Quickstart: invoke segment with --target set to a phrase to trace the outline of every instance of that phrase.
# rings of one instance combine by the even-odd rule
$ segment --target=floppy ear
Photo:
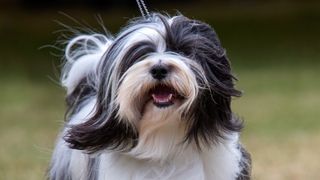
[[[201,142],[208,144],[215,142],[224,137],[226,132],[231,132],[238,131],[242,128],[242,123],[233,117],[230,105],[232,96],[240,96],[242,93],[234,88],[234,81],[235,79],[231,72],[231,68],[228,59],[215,31],[207,24],[195,20],[191,20],[183,16],[179,16],[173,20],[171,27],[171,38],[167,41],[171,46],[170,48],[184,55],[200,64],[205,74],[206,78],[205,80],[200,77],[196,77],[199,85],[206,88],[200,90],[197,98],[190,113],[186,115],[186,118],[192,117],[187,124],[188,125],[186,139],[188,141],[195,140],[199,148]]]
[[[230,64],[224,49],[221,44],[216,33],[209,25],[198,22],[199,24],[193,27],[195,32],[201,35],[203,44],[198,46],[199,48],[195,49],[195,59],[200,62],[205,73],[208,82],[207,86],[208,89],[201,90],[198,98],[198,102],[194,112],[194,117],[192,125],[190,128],[189,135],[193,134],[194,137],[198,136],[207,144],[218,141],[226,137],[226,135],[232,132],[239,132],[242,128],[242,122],[233,115],[231,108],[231,100],[233,96],[237,97],[241,96],[241,92],[234,88],[234,84],[235,78],[232,74]]]
[[[69,116],[77,113],[80,112],[85,114],[85,107],[88,106],[86,99],[95,99],[94,109],[90,116],[79,117],[86,118],[84,122],[79,124],[70,125],[64,137],[64,139],[72,149],[84,150],[89,153],[93,153],[105,149],[112,149],[123,150],[134,145],[138,135],[135,128],[130,124],[124,120],[119,119],[117,115],[118,107],[113,103],[112,92],[117,83],[110,83],[113,79],[111,78],[113,73],[117,73],[112,66],[117,54],[112,52],[117,48],[117,44],[113,43],[104,36],[100,35],[94,35],[90,36],[80,36],[71,41],[67,47],[66,52],[67,64],[62,81],[68,92],[67,97],[67,102],[69,106]]]
[[[135,127],[128,123],[122,120],[118,119],[117,112],[115,110],[109,114],[108,110],[104,110],[104,109],[101,105],[96,111],[93,117],[92,117],[85,122],[71,127],[64,138],[67,143],[69,143],[69,147],[73,149],[84,150],[88,153],[94,153],[98,151],[107,149],[110,150],[114,150],[125,151],[135,146],[137,142],[138,134]]]
[[[62,76],[61,80],[62,84],[67,90],[67,95],[66,100],[69,110],[72,114],[73,109],[77,108],[77,107],[82,101],[87,96],[94,93],[96,90],[96,71],[98,64],[101,60],[104,54],[112,42],[111,37],[106,37],[105,35],[97,34],[91,35],[81,35],[74,38],[70,40],[66,48],[65,52],[65,56],[66,62],[62,71]]]

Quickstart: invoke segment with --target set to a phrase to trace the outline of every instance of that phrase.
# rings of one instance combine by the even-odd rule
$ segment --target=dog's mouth
[[[154,105],[160,108],[164,108],[173,105],[176,99],[181,98],[181,96],[176,92],[174,88],[164,85],[161,84],[156,86],[152,89],[150,91],[151,100],[152,100]]]

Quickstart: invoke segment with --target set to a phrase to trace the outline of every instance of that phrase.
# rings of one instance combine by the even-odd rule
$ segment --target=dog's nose
[[[169,69],[166,65],[162,64],[156,64],[158,65],[154,65],[151,69],[150,72],[153,78],[157,79],[158,80],[164,79],[167,75],[169,73]]]

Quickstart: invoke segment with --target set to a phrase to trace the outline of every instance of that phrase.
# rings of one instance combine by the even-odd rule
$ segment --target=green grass
[[[299,67],[295,66],[275,68],[269,67],[264,69],[254,70],[245,70],[239,69],[238,72],[240,80],[238,86],[245,91],[243,97],[233,101],[234,110],[245,120],[246,126],[243,135],[244,144],[247,146],[253,157],[253,174],[255,179],[277,179],[281,180],[286,179],[290,180],[295,179],[319,179],[318,170],[320,163],[316,160],[320,149],[320,125],[319,121],[320,113],[319,109],[320,105],[320,82],[317,80],[320,74],[318,70],[319,64],[314,64],[314,66],[303,66]]]
[[[259,134],[269,136],[289,136],[293,133],[318,131],[320,127],[318,120],[320,113],[317,108],[320,107],[320,97],[318,93],[320,90],[320,82],[317,80],[320,74],[316,64],[314,67],[304,68],[293,67],[284,69],[282,68],[259,70],[260,71],[250,70],[239,70],[239,88],[244,90],[244,94],[242,98],[236,99],[234,101],[234,107],[237,113],[247,121],[247,129],[249,129],[246,135],[250,136]]]
[[[0,140],[1,144],[0,153],[0,179],[8,180],[19,179],[44,179],[44,174],[48,165],[53,145],[54,140],[59,128],[62,124],[63,120],[63,110],[64,108],[62,92],[60,88],[53,84],[48,84],[36,83],[23,80],[11,80],[9,81],[5,81],[2,85],[0,100],[0,113],[1,117],[0,124]]]

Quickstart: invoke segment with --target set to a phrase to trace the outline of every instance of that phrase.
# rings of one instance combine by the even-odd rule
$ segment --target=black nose
[[[157,79],[158,80],[164,79],[167,75],[169,71],[168,67],[166,65],[160,64],[161,65],[157,64],[159,65],[155,65],[151,68],[150,72],[153,78]]]

